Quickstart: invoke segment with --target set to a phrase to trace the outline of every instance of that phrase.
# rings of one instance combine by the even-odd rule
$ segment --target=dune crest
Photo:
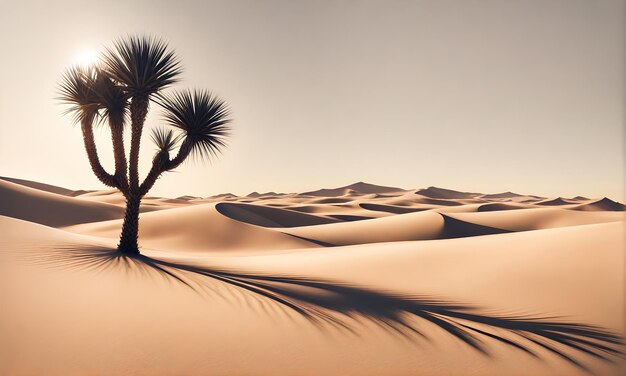
[[[462,192],[449,189],[435,187],[433,186],[416,191],[416,194],[436,199],[469,199],[477,197],[481,195],[480,193],[476,193]]]
[[[333,197],[349,195],[357,193],[360,194],[372,194],[395,193],[400,193],[405,191],[404,189],[377,185],[361,182],[342,187],[330,189],[322,189],[301,193],[302,195],[311,196]]]
[[[123,217],[123,208],[105,203],[83,201],[75,198],[29,187],[4,180],[0,180],[0,215],[8,216],[54,227],[68,226],[75,224],[102,221]]]

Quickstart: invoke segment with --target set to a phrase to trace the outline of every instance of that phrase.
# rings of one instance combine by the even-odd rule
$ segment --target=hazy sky
[[[610,196],[624,201],[625,1],[504,1],[160,1],[0,1],[0,175],[31,179],[76,189],[102,187],[89,168],[78,127],[60,113],[64,110],[54,99],[57,84],[65,67],[73,63],[82,51],[98,48],[127,33],[152,34],[166,39],[182,58],[186,72],[178,88],[209,88],[229,102],[236,121],[230,147],[220,159],[208,164],[190,163],[162,177],[151,193],[170,196],[227,193],[247,194],[252,191],[299,191],[345,185],[359,180],[413,189],[433,185],[463,190],[487,192],[513,191],[546,195]],[[112,166],[109,137],[105,129],[98,132],[98,145],[105,165]],[[141,169],[146,174],[155,148],[147,137],[143,142]],[[159,123],[158,107],[153,105],[147,128]]]

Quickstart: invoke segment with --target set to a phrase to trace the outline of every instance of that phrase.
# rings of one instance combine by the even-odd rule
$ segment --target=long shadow
[[[426,338],[416,323],[421,319],[433,324],[470,347],[488,356],[487,347],[482,339],[489,338],[538,358],[540,354],[530,347],[541,348],[584,370],[590,371],[578,358],[581,353],[608,362],[623,355],[622,348],[624,342],[620,336],[598,327],[581,323],[562,321],[547,317],[490,315],[470,305],[454,303],[429,296],[400,294],[349,285],[333,281],[293,276],[277,276],[230,271],[140,255],[128,257],[111,248],[87,246],[66,245],[44,250],[27,252],[21,255],[33,262],[63,268],[101,271],[111,268],[131,268],[135,271],[150,273],[156,272],[169,281],[201,293],[210,288],[213,280],[246,293],[246,297],[257,299],[264,309],[268,309],[266,303],[295,312],[316,325],[329,325],[351,331],[359,319],[366,319],[393,333],[407,337],[418,335]]]

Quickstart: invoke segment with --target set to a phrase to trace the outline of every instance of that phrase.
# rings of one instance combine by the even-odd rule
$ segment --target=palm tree
[[[118,250],[126,254],[139,254],[138,242],[139,212],[141,200],[164,172],[175,169],[191,156],[206,159],[217,156],[225,146],[230,130],[229,110],[224,101],[207,91],[200,90],[176,92],[168,96],[161,91],[178,81],[181,70],[179,60],[163,41],[148,37],[129,36],[116,41],[113,48],[106,48],[98,64],[88,68],[72,67],[65,72],[60,85],[61,101],[70,105],[67,112],[73,114],[75,121],[80,122],[85,147],[92,170],[98,179],[107,186],[119,189],[126,199],[126,210]],[[139,182],[139,153],[144,124],[151,100],[164,108],[164,123],[172,128],[154,128],[151,138],[157,147],[150,170],[143,183]],[[106,121],[111,131],[116,172],[110,175],[101,165],[94,139],[93,126]],[[130,118],[131,142],[128,161],[126,155],[123,136],[127,119]]]

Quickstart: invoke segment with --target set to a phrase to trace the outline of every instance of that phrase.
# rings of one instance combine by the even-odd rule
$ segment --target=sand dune
[[[0,180],[2,180],[21,185],[39,190],[66,196],[75,196],[77,192],[88,192],[86,191],[75,191],[68,189],[48,184],[36,182],[28,180],[6,177],[0,176]]]
[[[269,192],[261,193],[254,191],[256,192],[252,192],[245,197],[249,197],[252,198],[271,197],[278,197],[282,195],[275,192]]]
[[[478,197],[485,199],[501,199],[508,198],[523,197],[523,195],[508,191],[508,192],[499,193],[495,194],[489,194],[481,195]]]
[[[620,358],[605,353],[609,363],[552,340],[539,337],[539,341],[569,355],[565,359],[520,336],[520,321],[496,321],[497,312],[549,313],[553,316],[567,316],[565,323],[584,322],[623,334],[623,310],[614,297],[623,296],[623,226],[619,222],[460,239],[370,244],[277,254],[242,257],[214,257],[206,261],[181,257],[171,250],[167,253],[148,251],[143,259],[121,261],[89,237],[0,216],[0,227],[9,233],[0,244],[0,281],[3,286],[20,286],[20,292],[1,295],[0,322],[12,324],[2,326],[4,348],[0,370],[9,374],[37,374],[98,373],[105,367],[108,374],[179,372],[184,374],[213,373],[257,374],[260,369],[275,375],[290,375],[307,368],[321,374],[348,373],[371,375],[388,372],[391,358],[398,375],[416,370],[424,374],[440,376],[476,368],[484,375],[518,374],[551,375],[620,374],[624,364]],[[503,328],[454,318],[455,308],[447,308],[445,302],[464,302],[479,319]],[[480,330],[472,333],[484,354],[451,333],[459,323]],[[286,308],[250,288],[268,289],[296,304],[304,313]],[[324,321],[310,321],[303,313],[330,315],[349,327],[352,333]],[[406,323],[422,334],[400,333],[385,327],[399,318],[407,317]],[[421,295],[402,300],[383,291]],[[294,275],[316,284],[314,288],[303,287]],[[429,310],[446,320],[428,322]],[[34,236],[28,245],[22,243],[25,232]],[[176,275],[180,281],[157,268]],[[145,215],[162,215],[165,211]],[[533,355],[515,346],[528,349]]]
[[[416,194],[436,199],[469,199],[482,195],[479,193],[475,193],[463,192],[442,188],[432,186],[425,189],[416,190]]]
[[[190,201],[198,199],[200,199],[200,197],[188,195],[184,195],[179,197],[178,197],[175,199],[181,200]]]
[[[414,197],[415,202],[420,203],[432,205],[445,206],[457,206],[462,205],[462,203],[454,200],[448,199],[437,199],[426,197],[421,197],[421,195],[416,195],[415,199]]]
[[[613,222],[625,220],[623,214],[606,212],[598,213],[586,213],[557,209],[529,209],[519,208],[519,210],[489,211],[449,212],[423,211],[358,222],[302,227],[286,229],[287,233],[333,245],[345,245],[414,240],[439,239],[495,234],[512,231],[526,231],[557,227],[574,226],[586,224]]]
[[[225,252],[232,250],[250,251],[316,247],[315,243],[233,219],[226,216],[216,209],[216,204],[202,204],[146,213],[141,216],[139,236],[142,245],[149,248],[164,250],[175,249],[185,251],[202,251]],[[122,221],[117,220],[73,226],[64,228],[68,231],[117,240],[121,229]],[[241,217],[256,220],[252,215],[252,210],[246,213],[242,208],[238,211],[233,206],[225,210]]]
[[[328,204],[345,203],[353,201],[353,199],[351,198],[339,197],[327,197],[329,198],[325,198],[315,199],[308,202],[310,204]]]
[[[118,206],[97,202],[91,202],[28,187],[0,179],[0,214],[11,217],[56,227],[67,226],[75,224],[108,220],[122,217],[124,209]]]
[[[125,208],[126,201],[125,198],[121,192],[117,190],[105,190],[101,191],[95,191],[76,196],[79,199],[88,201],[105,203],[119,206]],[[145,196],[142,201],[140,210],[142,213],[178,207],[182,205],[186,205],[191,204],[189,200],[170,199],[150,196]]]
[[[510,193],[469,193],[431,187],[421,192],[359,183],[317,194],[218,195],[203,199],[185,195],[175,199],[146,196],[140,220],[142,255],[130,258],[116,252],[124,203],[118,191],[95,191],[71,197],[38,189],[0,180],[0,284],[6,288],[0,296],[0,374],[257,374],[290,375],[310,370],[310,374],[419,374],[444,376],[475,371],[482,375],[618,375],[626,366],[618,352],[625,330],[623,321],[625,206],[612,200],[547,199]]]
[[[238,221],[265,227],[293,227],[334,223],[339,221],[322,215],[311,215],[292,210],[275,208],[258,205],[253,205],[237,203],[220,203],[216,205],[217,211],[230,218]]]
[[[322,225],[292,228],[281,230],[286,233],[325,243],[332,246],[400,241],[434,239],[439,238],[443,232],[444,224],[443,217],[438,213],[429,211],[396,215],[382,218],[353,222]]]
[[[285,207],[291,210],[301,212],[328,216],[330,217],[340,215],[356,216],[374,218],[382,217],[391,215],[391,213],[379,211],[372,211],[361,207],[359,201],[355,201],[347,204],[309,204],[305,205],[299,204],[293,205],[289,205]]]
[[[402,206],[390,205],[379,204],[369,203],[362,203],[358,206],[368,210],[377,211],[396,214],[401,214],[421,211],[426,210],[433,207],[426,208],[406,207]]]
[[[458,213],[446,213],[450,217],[470,223],[511,231],[527,231],[558,227],[576,226],[580,225],[623,221],[624,217],[623,213],[611,212],[580,212],[562,209],[552,208],[534,208],[530,209],[509,210],[501,211],[474,212]]]
[[[487,203],[489,204],[484,204],[479,206],[477,210],[478,211],[495,211],[510,210],[530,208],[533,206],[528,205],[508,203]]]
[[[402,193],[404,190],[400,188],[381,186],[362,182],[358,182],[347,186],[331,189],[322,189],[314,191],[304,192],[301,195],[329,197],[334,197],[347,195],[355,193],[362,194],[371,194],[376,193],[380,194],[385,193]]]
[[[574,207],[575,210],[588,211],[626,211],[626,206],[622,204],[605,197],[601,199],[596,201],[583,204],[579,206]]]
[[[540,201],[535,203],[536,205],[549,206],[554,206],[569,205],[577,203],[567,199],[561,198],[563,197],[559,197],[557,198],[548,200]]]

